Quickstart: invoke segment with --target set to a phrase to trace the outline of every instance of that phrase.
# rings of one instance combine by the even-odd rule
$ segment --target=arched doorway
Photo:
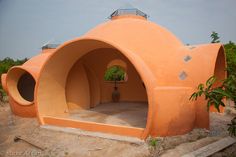
[[[143,85],[143,81],[134,67],[125,56],[122,55],[118,50],[111,48],[100,48],[89,52],[78,60],[76,62],[71,69],[67,77],[66,90],[66,95],[69,117],[76,120],[86,121],[100,123],[133,127],[145,128],[146,124],[148,107],[146,90]],[[112,97],[114,90],[114,81],[110,80],[104,80],[104,73],[113,66],[121,67],[125,70],[126,80],[120,78],[115,85],[120,95],[119,101],[115,103]]]
[[[54,54],[48,58],[46,63],[41,71],[36,90],[36,103],[38,115],[41,124],[45,124],[69,127],[78,128],[84,130],[109,133],[137,137],[143,139],[147,137],[150,132],[152,121],[154,101],[153,96],[156,84],[156,82],[152,73],[145,63],[138,57],[128,50],[108,42],[94,39],[80,38],[66,43],[58,48]],[[148,110],[146,125],[144,128],[120,125],[116,125],[101,123],[78,120],[70,116],[70,111],[71,109],[68,104],[70,103],[70,97],[68,100],[68,80],[70,72],[75,64],[81,64],[84,68],[77,69],[83,71],[80,79],[85,80],[83,84],[80,84],[87,88],[70,88],[70,92],[74,89],[77,91],[77,94],[71,96],[76,99],[78,95],[78,89],[81,89],[81,94],[85,94],[81,102],[95,102],[94,105],[99,104],[108,97],[110,100],[110,96],[102,95],[102,90],[98,78],[97,81],[92,81],[94,85],[88,83],[90,79],[85,79],[87,74],[88,73],[92,73],[93,77],[87,77],[90,78],[97,78],[91,66],[86,66],[86,64],[79,63],[83,57],[93,51],[99,49],[112,49],[120,53],[114,53],[116,54],[120,54],[124,56],[134,68],[139,77],[143,79],[142,88],[145,88],[146,94],[148,98]],[[93,93],[88,92],[92,87],[96,87],[95,90],[90,91],[97,91]],[[93,62],[94,67],[99,64],[101,60],[97,60],[97,62]],[[90,100],[90,95],[96,95],[93,101]],[[84,107],[89,106],[88,103],[84,103]],[[130,92],[132,96],[138,96],[133,94]],[[113,89],[112,86],[108,90]],[[93,54],[99,54],[98,52]],[[91,70],[84,70],[89,69]]]

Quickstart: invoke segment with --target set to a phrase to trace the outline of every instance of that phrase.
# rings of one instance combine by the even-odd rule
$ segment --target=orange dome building
[[[53,125],[67,127],[79,128],[83,130],[137,137],[143,139],[149,136],[167,136],[184,134],[195,128],[209,128],[209,114],[206,107],[206,103],[203,98],[196,101],[190,101],[189,98],[199,83],[203,83],[214,74],[219,79],[225,78],[225,59],[223,46],[220,44],[210,44],[190,46],[185,45],[168,30],[154,23],[147,20],[147,15],[136,9],[118,9],[111,16],[111,20],[96,27],[81,37],[69,41],[64,43],[58,47],[45,49],[37,56],[32,58],[21,66],[17,66],[10,69],[7,74],[3,74],[1,78],[3,86],[9,95],[9,99],[12,110],[14,114],[24,117],[32,117],[37,116],[41,125]],[[104,80],[104,74],[107,68],[114,65],[119,66],[123,68],[128,76],[126,81],[118,82],[118,90],[120,94],[120,99],[118,103],[112,103],[113,84]]]

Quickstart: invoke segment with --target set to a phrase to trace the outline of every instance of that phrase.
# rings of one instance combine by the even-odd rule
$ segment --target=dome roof
[[[170,32],[166,29],[158,25],[143,18],[139,18],[138,16],[120,16],[119,18],[113,19],[100,25],[99,25],[87,33],[82,37],[87,38],[94,39],[107,42],[112,45],[116,45],[126,50],[130,50],[129,54],[136,55],[140,57],[145,63],[149,68],[158,80],[164,80],[158,82],[164,85],[165,83],[166,77],[176,78],[176,84],[181,80],[178,77],[183,70],[184,63],[182,62],[182,58],[187,51],[178,51],[184,46],[181,41]],[[177,61],[181,62],[176,65],[171,64]],[[165,70],[164,72],[162,66],[165,66]],[[177,71],[173,72],[173,69],[178,69]]]
[[[145,19],[135,15],[129,15],[125,16],[119,16],[116,18],[112,19],[109,21],[101,24],[97,26],[84,35],[87,37],[100,37],[105,38],[108,40],[113,40],[120,43],[123,41],[129,40],[135,42],[134,44],[138,44],[142,43],[142,45],[148,44],[149,43],[151,44],[156,43],[159,47],[161,46],[165,46],[169,45],[174,46],[183,46],[183,45],[179,39],[169,31],[163,27],[157,24]]]

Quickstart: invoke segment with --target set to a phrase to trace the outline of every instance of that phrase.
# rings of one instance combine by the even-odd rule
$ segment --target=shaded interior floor
[[[116,125],[130,126],[134,127],[145,128],[147,119],[148,104],[143,102],[137,103],[124,102],[120,102],[118,103],[111,103],[101,104],[95,107],[88,110],[74,110],[69,112],[69,117],[66,118],[68,118],[77,120],[86,121],[92,122],[109,124]]]

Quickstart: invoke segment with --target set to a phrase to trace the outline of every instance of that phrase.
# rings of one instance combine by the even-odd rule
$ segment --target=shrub
[[[106,72],[105,71],[104,79],[107,81],[123,81],[125,78],[125,72],[121,67],[117,66],[113,66],[109,68],[108,68]]]

